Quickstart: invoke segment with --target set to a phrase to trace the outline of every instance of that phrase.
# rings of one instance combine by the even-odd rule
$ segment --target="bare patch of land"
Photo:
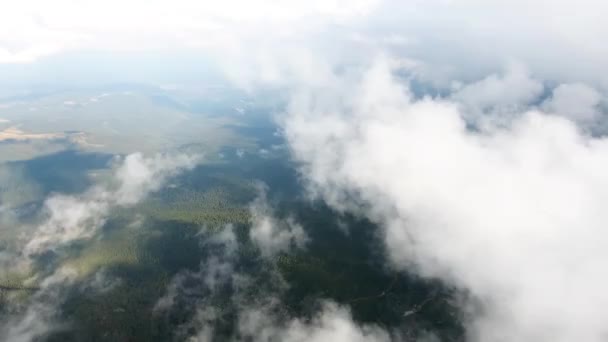
[[[61,139],[66,138],[66,134],[62,133],[27,133],[21,130],[16,127],[10,127],[0,131],[0,142],[7,141],[18,141],[41,140],[48,140]]]
[[[72,132],[50,133],[28,133],[16,127],[10,127],[0,131],[0,143],[5,142],[23,142],[47,140],[66,140],[79,145],[90,147],[98,147],[102,145],[91,144],[87,142],[87,134],[83,132]]]

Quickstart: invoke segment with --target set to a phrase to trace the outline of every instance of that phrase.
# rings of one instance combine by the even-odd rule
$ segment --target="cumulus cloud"
[[[586,125],[594,124],[601,114],[600,106],[602,99],[601,94],[593,88],[585,84],[577,83],[561,84],[553,90],[552,97],[548,99],[544,102],[542,107],[544,111],[561,115],[581,124]]]
[[[481,80],[459,87],[451,96],[455,100],[462,103],[466,108],[465,113],[477,113],[477,115],[490,112],[495,112],[494,118],[498,115],[504,116],[510,112],[515,112],[520,111],[526,108],[541,95],[544,87],[541,82],[531,77],[523,66],[514,64],[508,67],[504,74],[500,75],[494,74],[488,76]],[[475,120],[480,120],[479,115]]]
[[[52,250],[76,240],[92,237],[104,223],[111,208],[134,205],[149,193],[158,190],[168,178],[184,170],[193,168],[197,162],[197,158],[184,155],[169,156],[165,155],[158,155],[151,157],[145,157],[141,154],[135,153],[125,157],[121,164],[116,167],[110,184],[95,186],[84,193],[79,195],[54,195],[45,201],[45,209],[48,217],[44,223],[37,227],[23,249],[23,256],[30,257],[48,250]]]
[[[406,87],[392,75],[391,63],[380,61],[362,75],[353,87],[351,80],[320,89],[306,89],[294,97],[282,122],[291,149],[311,189],[336,208],[362,211],[383,226],[387,250],[395,267],[413,270],[426,277],[438,278],[471,294],[475,304],[467,323],[469,341],[603,341],[608,333],[605,326],[608,278],[600,274],[608,258],[604,247],[608,241],[604,226],[608,219],[602,207],[608,196],[608,142],[605,138],[588,136],[572,121],[536,110],[523,111],[507,125],[486,125],[475,131],[468,129],[461,106],[451,100],[426,98],[414,101]],[[533,94],[538,87],[532,85],[529,89]],[[583,108],[589,102],[582,98]]]
[[[119,187],[114,192],[117,204],[122,205],[131,205],[138,202],[149,193],[158,190],[165,182],[168,178],[172,177],[185,170],[192,169],[198,162],[198,157],[182,154],[173,155],[163,154],[157,154],[152,157],[144,157],[140,152],[126,156],[121,166],[116,170],[115,177]]]

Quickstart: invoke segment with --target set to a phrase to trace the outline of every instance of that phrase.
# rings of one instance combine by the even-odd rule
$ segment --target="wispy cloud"
[[[137,153],[126,156],[116,168],[110,185],[97,185],[81,195],[55,195],[45,201],[45,209],[49,218],[35,230],[32,236],[25,245],[23,251],[23,256],[30,257],[48,250],[52,250],[79,239],[90,238],[96,233],[106,220],[111,208],[135,205],[149,193],[158,190],[168,178],[184,170],[193,168],[197,162],[197,158],[185,155],[170,156],[166,155],[157,155],[149,158]]]
[[[66,327],[58,316],[60,312],[58,309],[65,294],[66,289],[73,283],[76,277],[76,271],[65,268],[60,268],[41,282],[39,290],[29,299],[29,303],[22,314],[17,314],[10,316],[0,324],[0,338],[7,341],[29,342],[42,338],[51,331],[59,330]]]
[[[245,245],[238,243],[233,226],[228,226],[222,231],[204,236],[202,245],[206,252],[197,272],[186,271],[179,273],[170,284],[165,295],[157,303],[155,309],[158,314],[170,314],[172,310],[191,312],[191,319],[174,331],[176,338],[202,342],[218,340],[267,342],[276,341],[298,342],[311,341],[362,341],[385,342],[391,341],[391,334],[378,326],[355,323],[348,308],[320,298],[320,308],[309,318],[299,318],[290,316],[285,305],[280,300],[281,294],[288,288],[272,261],[266,258],[256,261],[257,265],[253,271],[242,267],[243,257],[241,249]],[[227,336],[225,330],[226,322],[235,322],[231,331]],[[252,259],[244,261],[251,264]],[[265,269],[261,275],[256,273]],[[246,254],[247,258],[251,258],[251,254]]]
[[[118,160],[109,184],[98,184],[81,195],[54,195],[45,201],[46,218],[43,223],[34,229],[29,236],[26,232],[21,240],[25,241],[20,255],[10,254],[2,257],[3,266],[8,266],[8,271],[32,267],[31,263],[39,254],[49,251],[55,251],[73,242],[91,238],[97,234],[113,208],[132,206],[139,202],[148,194],[161,188],[167,179],[195,166],[199,159],[195,157],[183,155],[158,155],[151,157],[145,157],[140,154],[132,154]],[[61,317],[61,306],[67,293],[77,283],[78,273],[69,267],[60,267],[35,274],[29,281],[38,284],[33,295],[21,303],[5,302],[10,307],[15,306],[9,315],[5,316],[0,327],[0,339],[8,341],[31,341],[43,338],[50,332],[68,327]],[[117,285],[120,280],[108,278],[101,269],[90,281],[80,285],[91,291],[104,292]]]
[[[267,308],[248,308],[240,313],[239,330],[239,341],[269,342],[274,341],[299,342],[309,341],[314,342],[334,341],[373,342],[391,342],[391,335],[379,327],[372,325],[358,324],[354,322],[348,309],[326,301],[320,311],[310,320],[295,319],[283,321]]]
[[[251,239],[258,247],[263,256],[271,257],[282,251],[288,251],[293,247],[304,248],[309,239],[302,226],[297,223],[293,218],[281,219],[276,218],[268,202],[265,185],[258,184],[258,197],[250,204],[249,209],[252,216],[252,224],[250,232]]]

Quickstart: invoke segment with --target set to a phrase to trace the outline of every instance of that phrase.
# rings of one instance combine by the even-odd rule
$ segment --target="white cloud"
[[[375,325],[359,324],[353,320],[349,309],[329,301],[323,301],[320,309],[309,319],[292,318],[281,314],[285,312],[279,299],[280,292],[286,289],[282,284],[282,278],[275,268],[268,275],[276,289],[270,292],[265,292],[259,283],[250,278],[247,272],[238,266],[238,244],[232,226],[227,226],[222,231],[205,236],[202,244],[207,253],[201,262],[198,272],[184,271],[178,274],[169,285],[166,294],[157,303],[155,309],[157,313],[167,312],[173,308],[184,311],[184,305],[195,305],[193,317],[175,330],[174,339],[196,342],[209,342],[222,337],[216,334],[218,323],[226,319],[235,319],[236,327],[228,340],[233,341],[272,342],[277,341],[293,342],[316,341],[320,342],[329,341],[359,341],[386,342],[391,341],[389,333]],[[222,296],[221,288],[231,287],[230,297],[219,308],[216,296]],[[255,296],[251,297],[251,292],[255,288]]]
[[[144,157],[142,154],[136,153],[127,156],[120,167],[116,171],[116,179],[118,183],[118,188],[115,192],[117,203],[121,205],[130,205],[138,202],[150,192],[156,191],[164,184],[167,179],[176,175],[184,170],[192,169],[199,161],[199,158],[183,154],[172,155],[164,154],[157,154],[152,157]]]
[[[299,248],[304,248],[309,239],[302,226],[295,222],[293,218],[282,220],[275,217],[267,201],[266,190],[260,185],[258,197],[252,203],[249,208],[252,216],[252,225],[250,231],[251,240],[257,245],[261,253],[266,257],[271,257],[280,252],[284,252],[290,250],[293,246]]]
[[[556,80],[562,83],[587,82],[600,83],[604,88],[608,87],[608,48],[601,38],[608,25],[601,14],[608,10],[607,4],[594,0],[582,0],[575,3],[566,0],[548,1],[412,0],[346,0],[316,1],[231,0],[219,2],[185,0],[173,1],[105,1],[91,0],[76,2],[65,0],[50,2],[39,0],[25,0],[4,5],[0,14],[0,63],[31,62],[43,57],[71,50],[122,51],[200,49],[226,67],[227,74],[242,80],[256,76],[270,80],[281,76],[280,63],[299,63],[298,55],[310,49],[326,59],[334,58],[343,63],[350,63],[381,50],[388,50],[421,64],[418,76],[447,87],[453,79],[476,80],[495,72],[511,60],[519,61],[539,78]],[[301,68],[303,76],[310,69]]]
[[[475,132],[467,129],[458,105],[448,100],[412,100],[408,91],[392,77],[390,63],[378,62],[353,85],[352,78],[321,89],[306,89],[293,99],[283,123],[290,146],[314,192],[321,195],[331,204],[340,208],[359,208],[384,227],[386,245],[395,267],[417,271],[422,276],[435,277],[470,292],[481,305],[481,310],[474,313],[467,326],[470,341],[603,341],[607,335],[605,307],[608,303],[608,279],[599,270],[606,268],[608,235],[605,230],[608,215],[603,206],[608,196],[608,139],[585,136],[572,121],[536,111],[523,111],[507,126],[486,126]]]
[[[391,341],[389,334],[377,326],[369,325],[359,325],[352,320],[349,310],[328,301],[311,321],[296,319],[291,320],[286,323],[277,322],[277,317],[263,308],[249,308],[240,313],[239,326],[239,332],[242,340],[260,342],[282,341],[289,342],[323,342],[327,341],[344,342],[387,342]]]
[[[188,292],[187,284],[193,284],[192,279],[195,279],[194,285],[198,285],[213,294],[217,291],[220,285],[235,282],[235,278],[241,277],[233,268],[234,260],[237,256],[238,241],[233,226],[227,225],[221,231],[203,237],[202,247],[209,255],[201,261],[200,267],[198,271],[194,272],[186,270],[180,272],[173,278],[166,291],[165,295],[158,300],[153,309],[157,312],[165,312],[171,309],[175,304],[177,298],[181,295]]]
[[[91,237],[106,219],[108,211],[110,207],[109,194],[99,189],[95,189],[87,194],[85,198],[81,198],[72,196],[58,195],[49,198],[45,203],[45,208],[48,212],[49,217],[48,220],[37,228],[33,236],[24,247],[24,255],[28,257],[78,239]]]
[[[553,90],[552,97],[543,103],[543,109],[551,113],[555,113],[571,119],[581,124],[586,125],[593,124],[601,114],[599,106],[601,102],[602,98],[601,94],[591,87],[580,83],[574,83],[572,84],[562,84]]]
[[[122,279],[113,276],[108,273],[107,269],[103,268],[98,270],[94,275],[83,284],[81,285],[81,289],[89,293],[98,293],[102,294],[110,291],[122,284]]]
[[[60,268],[43,280],[40,285],[40,290],[35,293],[32,298],[28,298],[29,304],[23,313],[19,315],[12,316],[0,325],[0,337],[3,341],[28,342],[38,340],[42,338],[51,331],[58,330],[65,327],[58,323],[58,307],[61,303],[66,285],[72,284],[76,277],[76,272],[68,268]]]
[[[423,276],[436,277],[471,292],[483,308],[467,323],[470,341],[603,341],[608,334],[605,327],[608,279],[599,270],[606,268],[608,236],[603,227],[608,220],[602,205],[608,197],[608,141],[585,135],[572,121],[582,124],[601,119],[601,94],[608,86],[608,46],[605,42],[607,3],[595,0],[567,1],[438,0],[384,1],[289,1],[278,5],[272,1],[175,2],[153,1],[25,1],[5,6],[0,13],[0,63],[27,62],[75,48],[110,51],[189,47],[201,49],[220,61],[228,76],[247,89],[259,83],[289,86],[296,92],[283,123],[292,151],[299,160],[312,189],[338,208],[351,210],[364,201],[366,213],[384,226],[387,248],[396,267],[413,268]],[[126,161],[116,189],[96,188],[80,197],[57,197],[47,203],[51,216],[33,249],[91,235],[90,228],[99,226],[110,205],[131,205],[159,186],[156,180],[172,175],[157,168],[157,161],[145,161],[139,156]],[[415,100],[391,77],[390,66],[380,63],[359,79],[359,67],[380,49],[400,57],[403,65],[419,79],[450,90],[455,81],[465,84],[452,98]],[[268,256],[303,240],[301,228],[287,224],[286,230],[263,210],[257,217],[251,237]],[[353,339],[368,337],[365,329],[354,327],[341,309],[331,310],[327,319],[322,317],[313,324],[293,322],[294,334],[281,330],[270,335],[298,339],[298,331],[339,340],[338,330]],[[488,111],[507,106],[511,117],[499,126],[492,120],[477,132],[467,130],[464,118],[471,119],[471,110]],[[541,79],[561,83],[538,112],[525,109],[543,91]],[[230,265],[216,261],[206,266],[217,276],[205,281],[208,285],[230,271]],[[522,64],[498,75],[497,71],[512,59]],[[354,65],[336,76],[336,66]],[[201,315],[206,322],[213,312]]]
[[[497,112],[502,115],[508,112],[520,111],[526,108],[535,100],[540,96],[544,88],[541,82],[529,76],[526,70],[520,65],[512,64],[507,69],[503,75],[499,75],[493,74],[481,80],[463,86],[453,93],[451,97],[455,100],[463,103],[466,107],[466,111],[476,112],[478,115],[485,112],[492,111]]]
[[[167,179],[184,170],[193,168],[199,158],[182,155],[169,156],[159,154],[149,158],[137,153],[125,156],[115,168],[109,184],[100,184],[79,195],[54,195],[45,201],[46,220],[32,232],[23,232],[25,243],[21,252],[21,258],[14,255],[0,255],[0,263],[7,267],[29,267],[33,256],[59,248],[77,240],[90,238],[96,234],[105,221],[113,207],[134,205],[150,192],[160,189]],[[12,310],[0,326],[0,339],[8,341],[29,341],[38,340],[54,330],[66,328],[60,316],[60,307],[65,298],[65,292],[74,285],[77,274],[75,270],[63,267],[55,270],[49,275],[42,272],[34,275],[31,281],[39,280],[39,289],[24,303],[8,302]],[[94,290],[100,292],[107,291],[119,284],[120,280],[109,278],[102,270],[82,286],[89,291]],[[14,309],[12,305],[21,305],[20,309]]]
[[[167,179],[185,170],[193,168],[197,162],[197,158],[184,155],[169,156],[160,154],[148,158],[139,153],[135,153],[125,157],[121,164],[116,167],[112,180],[115,184],[107,185],[99,185],[92,188],[80,195],[54,195],[45,201],[45,209],[48,214],[47,220],[36,229],[23,248],[23,255],[27,257],[38,254],[47,250],[52,250],[73,241],[93,236],[105,221],[111,208],[117,206],[128,206],[133,205],[142,200],[148,193],[158,190]]]
[[[149,1],[137,0],[126,3],[118,0],[102,1],[89,0],[77,2],[62,0],[51,3],[39,0],[26,0],[4,5],[0,14],[0,63],[32,62],[39,58],[70,49],[117,50],[161,49],[166,47],[211,46],[228,42],[238,35],[246,35],[261,31],[278,34],[289,34],[290,30],[296,31],[304,27],[315,27],[319,19],[338,22],[367,13],[379,1],[373,0],[345,0],[284,1],[280,4],[272,0],[259,0],[253,1],[231,0],[219,2],[183,0],[173,1]],[[279,31],[268,29],[279,26],[287,29]]]
[[[608,25],[599,14],[608,11],[608,5],[592,0],[574,3],[564,0],[549,2],[544,1],[460,0],[452,1],[384,0],[361,5],[364,10],[349,10],[358,7],[350,3],[341,4],[344,13],[357,14],[340,17],[340,13],[305,15],[313,12],[301,10],[304,16],[292,19],[293,23],[277,21],[267,14],[258,13],[257,19],[268,24],[248,26],[235,22],[226,22],[222,29],[223,37],[220,44],[205,44],[204,48],[222,65],[226,74],[243,85],[250,86],[253,81],[280,84],[299,78],[308,82],[322,82],[324,63],[313,63],[319,58],[333,67],[355,66],[383,50],[409,61],[417,78],[441,88],[449,88],[454,80],[469,82],[494,74],[513,61],[522,64],[502,76],[491,76],[485,83],[486,88],[502,82],[521,82],[526,86],[536,87],[535,79],[527,80],[526,73],[519,70],[528,70],[536,78],[568,83],[581,81],[608,88],[608,48],[600,37],[608,30]],[[529,94],[515,87],[509,87],[505,97]]]
[[[608,4],[591,0],[585,0],[574,3],[566,0],[549,1],[457,0],[453,1],[434,0],[430,1],[387,1],[378,13],[371,27],[380,27],[389,32],[396,31],[413,38],[416,43],[398,51],[437,67],[447,67],[452,79],[469,79],[482,77],[493,72],[510,60],[521,61],[536,75],[544,79],[560,80],[570,82],[574,80],[589,82],[602,82],[606,87],[608,79],[602,75],[607,69],[608,49],[599,37],[608,27],[601,14],[608,10]],[[411,20],[403,21],[404,16]]]
[[[166,314],[174,310],[187,313],[192,308],[193,314],[189,320],[174,329],[172,337],[176,340],[199,341],[203,342],[213,341],[216,326],[218,322],[225,319],[232,314],[233,305],[239,306],[244,301],[242,293],[244,288],[251,288],[258,285],[251,282],[237,265],[238,251],[238,242],[233,226],[228,225],[218,232],[201,232],[202,238],[201,246],[204,254],[201,261],[199,269],[195,271],[183,270],[174,277],[167,288],[165,295],[158,300],[154,308],[156,314]],[[230,296],[224,300],[220,299],[221,308],[218,307],[218,298],[222,298],[226,288],[230,288]]]

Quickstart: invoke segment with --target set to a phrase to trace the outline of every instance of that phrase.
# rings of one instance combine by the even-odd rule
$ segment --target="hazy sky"
[[[55,55],[54,63],[61,63],[62,55],[82,74],[103,62],[82,51],[122,56],[118,60],[107,57],[107,67],[119,73],[129,74],[131,78],[143,77],[144,72],[131,76],[125,69],[142,69],[175,68],[177,63],[196,69],[196,63],[183,63],[184,55],[221,63],[227,73],[242,80],[277,78],[277,67],[289,52],[290,56],[311,53],[333,59],[338,64],[360,60],[379,53],[392,53],[414,65],[420,77],[444,86],[455,79],[471,80],[500,69],[512,61],[522,63],[534,73],[551,80],[586,81],[606,87],[608,48],[602,38],[608,27],[604,19],[608,5],[596,0],[569,1],[477,0],[349,0],[298,1],[292,0],[162,1],[158,0],[58,1],[25,0],[5,5],[0,13],[0,65],[0,71],[9,75],[20,67],[15,64],[43,63]],[[141,52],[166,57],[159,60],[152,57],[142,58]],[[32,73],[42,78],[49,73],[36,69]],[[143,66],[136,59],[147,61]],[[128,58],[131,53],[140,58]]]

